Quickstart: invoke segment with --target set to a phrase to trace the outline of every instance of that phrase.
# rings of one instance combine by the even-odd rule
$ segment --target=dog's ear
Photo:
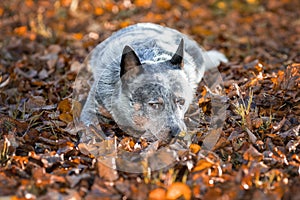
[[[127,72],[130,70],[134,69],[138,69],[138,66],[142,65],[138,57],[134,51],[131,47],[126,45],[123,50],[120,66],[121,67],[120,76],[121,77]]]
[[[184,42],[182,38],[181,40],[175,54],[173,56],[170,61],[173,65],[180,66],[180,68],[183,68],[183,62],[184,46]]]

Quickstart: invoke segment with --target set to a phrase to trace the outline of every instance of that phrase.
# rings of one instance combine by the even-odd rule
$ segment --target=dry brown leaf
[[[203,148],[205,148],[209,150],[213,149],[219,139],[222,132],[222,128],[218,128],[216,129],[212,129],[208,134],[203,141]]]
[[[72,115],[71,115],[68,113],[64,113],[60,114],[58,118],[62,121],[67,122],[65,123],[69,123],[73,121],[73,119]]]
[[[243,158],[248,161],[256,161],[258,162],[262,160],[263,158],[263,154],[262,154],[255,149],[257,148],[255,148],[251,145],[250,144],[248,151],[247,149],[243,155]]]
[[[61,101],[60,101],[58,105],[58,109],[63,113],[66,113],[71,111],[71,107],[72,105],[70,99],[65,99]]]
[[[117,180],[119,176],[117,171],[116,168],[115,158],[107,156],[109,157],[105,158],[100,158],[100,156],[97,160],[97,167],[98,175],[105,180],[109,181],[113,181]]]

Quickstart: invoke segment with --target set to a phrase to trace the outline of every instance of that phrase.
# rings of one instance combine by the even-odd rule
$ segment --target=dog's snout
[[[168,129],[169,127],[169,133],[170,137],[174,138],[178,136],[182,131],[186,131],[186,127],[183,121],[175,118],[173,117],[174,118],[169,118],[169,124]]]
[[[178,126],[174,126],[170,128],[170,133],[172,138],[176,137],[181,131],[181,130]]]

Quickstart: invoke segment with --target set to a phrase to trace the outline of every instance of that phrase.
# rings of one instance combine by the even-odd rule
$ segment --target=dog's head
[[[113,99],[111,111],[114,119],[121,128],[126,130],[129,134],[138,137],[143,137],[149,140],[167,140],[178,135],[182,131],[186,131],[186,127],[184,121],[184,115],[193,97],[193,90],[188,81],[183,69],[183,56],[184,48],[182,39],[177,50],[170,60],[159,62],[141,63],[139,58],[132,48],[128,46],[124,48],[121,60],[120,69],[120,79],[112,98]]]

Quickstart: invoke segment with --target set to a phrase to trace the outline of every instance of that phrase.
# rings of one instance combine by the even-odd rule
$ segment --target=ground
[[[268,1],[252,0],[239,1],[225,0],[198,1],[194,0],[134,0],[113,1],[61,0],[11,0],[0,2],[0,180],[0,198],[15,199],[148,199],[300,199],[300,138],[299,134],[300,124],[300,2],[289,0],[272,0]],[[105,166],[79,141],[80,131],[74,128],[74,121],[81,109],[80,104],[73,104],[73,85],[82,62],[93,48],[100,42],[119,29],[140,22],[153,22],[173,28],[189,35],[206,49],[216,49],[224,53],[229,59],[228,63],[220,65],[218,69],[222,77],[224,88],[221,92],[207,90],[204,82],[200,83],[197,95],[199,99],[197,106],[202,110],[199,126],[188,149],[178,151],[178,158],[172,167],[150,173],[146,170],[140,174],[121,172]],[[213,114],[213,98],[215,94],[226,105],[223,126],[213,131],[208,128],[208,122]],[[131,151],[136,142],[125,135],[118,139],[126,150]],[[108,125],[103,129],[117,135],[119,129],[114,125]],[[219,135],[217,143],[210,141],[215,135]]]

